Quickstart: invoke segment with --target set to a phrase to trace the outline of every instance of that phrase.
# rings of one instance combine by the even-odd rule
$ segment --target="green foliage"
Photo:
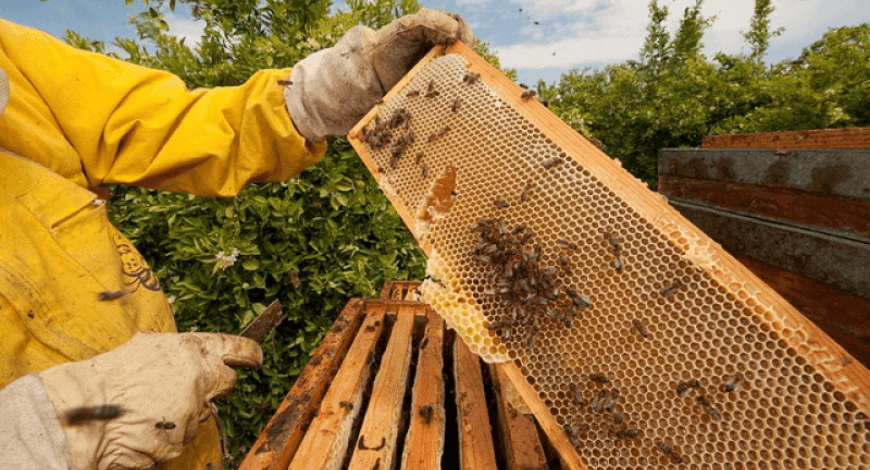
[[[324,160],[285,183],[251,185],[233,199],[214,199],[118,186],[113,188],[109,212],[114,223],[138,247],[162,283],[173,308],[179,330],[237,333],[273,300],[280,300],[287,319],[262,342],[265,362],[261,370],[241,372],[237,390],[219,406],[234,460],[227,465],[234,469],[267,422],[343,306],[351,296],[376,297],[385,280],[422,278],[426,261],[412,237],[344,137],[331,140]],[[329,14],[329,0],[291,2],[271,0],[178,0],[206,25],[202,42],[195,46],[170,35],[162,13],[177,6],[175,0],[141,0],[148,9],[129,18],[143,42],[117,38],[114,43],[128,55],[124,60],[177,74],[190,88],[237,85],[262,68],[288,68],[315,50],[333,45],[349,28],[359,23],[378,27],[391,21],[395,16],[419,10],[416,0],[350,1],[350,10]],[[67,42],[77,47],[105,54],[106,45],[67,31]]]
[[[771,38],[780,35],[782,28],[771,32],[769,17],[773,10],[770,0],[757,0],[750,31],[744,35],[753,51],[748,55],[716,54],[711,61],[700,52],[703,33],[715,19],[700,16],[701,0],[685,10],[673,38],[664,28],[669,10],[654,0],[649,5],[650,19],[648,35],[640,52],[640,60],[605,66],[603,70],[571,70],[552,86],[539,81],[538,94],[550,102],[550,109],[579,131],[602,140],[609,155],[620,160],[629,171],[655,188],[657,177],[657,153],[663,147],[695,147],[707,134],[756,132],[870,125],[870,24],[830,29],[822,38],[805,49],[799,58],[766,66],[761,61]]]

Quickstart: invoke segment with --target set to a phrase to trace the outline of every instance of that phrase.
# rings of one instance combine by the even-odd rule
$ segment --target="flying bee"
[[[531,189],[532,185],[531,183],[527,183],[523,190],[521,192],[519,197],[521,201],[521,202],[525,202],[528,198],[530,189]]]
[[[531,90],[525,90],[521,95],[521,99],[523,100],[527,100],[535,96],[535,91]]]
[[[691,388],[701,388],[700,380],[695,379],[687,381],[680,381],[676,388],[678,395],[683,395]]]
[[[544,168],[549,170],[562,163],[562,159],[558,157],[554,157],[549,159],[548,159],[543,162],[542,165]]]
[[[737,388],[740,382],[743,378],[742,374],[738,373],[728,378],[723,384],[723,390],[726,392],[734,392]]]
[[[451,111],[455,113],[456,112],[458,111],[461,106],[461,100],[458,98],[456,98],[453,102],[452,106],[451,107]]]
[[[493,202],[494,205],[499,208],[507,208],[511,205],[508,202],[502,199],[495,199]]]
[[[107,421],[118,417],[129,411],[124,406],[113,404],[107,404],[94,406],[79,407],[68,410],[63,413],[63,420],[67,425],[74,426],[80,425],[92,421]]]
[[[605,375],[600,373],[591,373],[588,377],[590,381],[601,383],[607,383],[609,382],[609,378]]]
[[[648,338],[649,334],[647,327],[639,320],[638,319],[634,319],[633,318],[632,323],[633,326],[644,339]]]
[[[680,280],[676,280],[670,285],[664,288],[660,291],[662,296],[666,297],[666,298],[670,297],[678,291],[682,286],[683,288],[683,284]]]

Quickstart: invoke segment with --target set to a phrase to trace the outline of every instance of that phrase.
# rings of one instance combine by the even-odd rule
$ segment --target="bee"
[[[599,412],[604,404],[608,397],[608,390],[601,390],[597,395],[591,404],[591,408],[593,412]]]
[[[452,106],[451,107],[451,111],[455,113],[456,112],[458,111],[461,106],[461,100],[458,98],[456,98],[453,102]]]
[[[98,293],[98,301],[109,301],[118,299],[125,296],[127,292],[123,289],[115,291],[106,291]]]
[[[470,85],[474,83],[480,78],[480,74],[469,71],[470,72],[467,72],[462,81]]]
[[[428,166],[424,164],[424,165],[421,166],[421,176],[424,178],[428,178],[429,174],[428,170]]]
[[[687,381],[680,381],[676,388],[677,393],[682,396],[691,388],[701,388],[700,380],[695,379]]]
[[[502,199],[496,199],[492,202],[496,207],[503,208],[507,208],[511,205],[508,202]]]
[[[605,375],[600,373],[593,373],[588,375],[588,377],[590,381],[601,383],[607,383],[609,382],[609,378]]]
[[[541,274],[548,277],[554,276],[557,272],[557,268],[556,268],[552,266],[544,266],[544,267],[540,269]]]
[[[63,413],[63,420],[67,425],[74,426],[81,425],[91,421],[105,421],[114,419],[124,414],[128,411],[124,406],[113,404],[104,404],[95,406],[79,407],[68,410]]]
[[[431,405],[425,405],[418,410],[418,412],[423,419],[426,424],[430,424],[433,416],[434,410]]]
[[[421,151],[417,153],[415,157],[415,163],[419,166],[421,162],[424,157],[424,153],[425,152]]]
[[[683,287],[683,283],[679,280],[677,280],[670,285],[664,288],[660,291],[662,296],[666,297],[666,298],[670,297],[675,293],[682,287]]]
[[[569,263],[569,262],[568,258],[563,255],[559,255],[558,260],[559,264],[563,267],[568,267]]]
[[[159,422],[155,423],[155,428],[165,430],[171,430],[175,428],[176,428],[176,424],[164,420]]]
[[[671,445],[664,441],[660,441],[656,443],[657,448],[664,454],[670,456],[673,452]]]
[[[420,91],[418,90],[413,90],[409,92],[408,91],[407,97],[416,97],[420,95]]]
[[[549,159],[548,159],[543,162],[542,165],[544,168],[549,170],[562,163],[562,159],[558,157],[554,157]]]
[[[615,268],[617,272],[621,271],[623,265],[620,254],[620,247],[619,240],[611,234],[606,231],[602,233],[612,247],[613,251]]]
[[[581,307],[586,308],[590,307],[591,304],[589,300],[581,295],[578,295],[572,299],[573,306],[574,305]]]
[[[488,330],[492,331],[505,329],[509,327],[509,323],[504,320],[496,322],[490,323],[487,327]]]
[[[434,85],[435,87],[434,80],[430,80],[429,84],[428,84],[426,93],[423,95],[426,97],[430,97],[439,96],[440,94],[441,93],[434,89]]]
[[[569,389],[576,404],[580,407],[586,406],[587,400],[583,396],[581,392],[579,391],[574,383],[569,383]]]
[[[380,470],[380,465],[381,459],[382,458],[378,457],[375,463],[372,468],[372,470]]]
[[[527,100],[535,96],[535,91],[531,90],[527,90],[522,93],[521,98],[523,100]]]
[[[710,406],[706,408],[708,414],[713,421],[717,421],[721,420],[721,413],[715,408],[711,406]]]
[[[698,395],[696,399],[702,406],[708,407],[712,407],[712,405],[710,401],[706,396],[702,394],[703,395]]]
[[[648,338],[649,334],[647,327],[639,320],[638,319],[634,319],[633,318],[632,323],[633,326],[644,339]]]
[[[619,425],[623,423],[625,418],[625,415],[621,412],[619,412],[614,414],[612,418],[615,425]]]
[[[521,192],[519,196],[521,202],[525,202],[528,198],[532,185],[531,183],[527,183]]]
[[[277,83],[278,85],[283,86],[288,86],[293,85],[293,82],[289,80],[278,80]]]
[[[568,240],[563,239],[559,239],[555,242],[561,247],[570,249],[574,251],[577,251],[578,247],[575,243],[567,241]]]
[[[429,337],[424,337],[420,345],[420,350],[425,349],[428,344]]]
[[[526,339],[526,344],[528,348],[532,348],[534,347],[535,337],[537,334],[538,330],[536,327],[531,329]],[[532,317],[527,317],[530,318]]]
[[[726,392],[734,392],[737,388],[740,382],[743,378],[742,374],[737,373],[726,380],[723,384],[723,390]]]
[[[534,236],[534,231],[530,230],[527,230],[520,238],[519,243],[522,244],[526,243],[530,238]]]
[[[353,404],[347,401],[341,401],[339,404],[340,406],[349,410],[352,410],[354,406]]]

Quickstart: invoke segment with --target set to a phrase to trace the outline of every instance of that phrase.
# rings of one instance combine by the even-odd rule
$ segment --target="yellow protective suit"
[[[81,360],[109,350],[129,340],[137,330],[175,331],[174,320],[159,284],[138,251],[107,221],[105,202],[108,184],[120,183],[208,196],[234,196],[249,182],[287,180],[323,157],[325,144],[310,144],[296,132],[289,116],[278,80],[287,80],[290,70],[261,70],[242,86],[189,91],[177,77],[72,48],[46,34],[0,20],[0,66],[8,75],[11,89],[8,107],[0,118],[0,388],[19,377],[63,362]],[[193,449],[181,456],[173,468],[215,468],[216,433],[213,425],[201,430]],[[100,293],[125,293],[111,300],[100,300]]]

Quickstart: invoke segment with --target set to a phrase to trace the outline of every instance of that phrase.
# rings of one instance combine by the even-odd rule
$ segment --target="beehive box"
[[[870,436],[867,420],[870,373],[758,279],[645,186],[461,43],[431,51],[349,134],[349,138],[429,258],[429,279],[421,286],[422,295],[469,346],[488,362],[504,362],[504,369],[570,469],[721,468],[867,468],[870,464]]]

